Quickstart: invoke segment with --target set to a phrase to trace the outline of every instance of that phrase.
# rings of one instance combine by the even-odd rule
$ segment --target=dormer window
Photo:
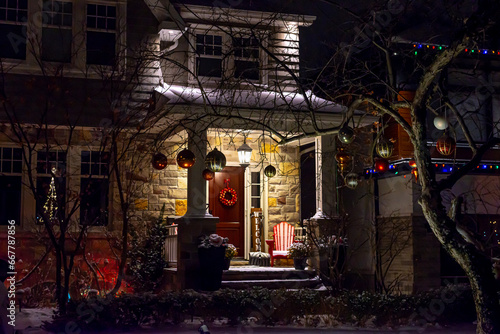
[[[0,58],[22,59],[26,59],[26,32],[28,1],[26,0],[0,0]]]
[[[111,66],[115,64],[116,50],[116,6],[91,4],[87,4],[87,39],[86,43],[87,53],[87,64],[96,65],[106,65]]]
[[[233,38],[234,66],[234,77],[236,78],[259,81],[260,77],[259,70],[260,70],[259,51],[259,42],[256,38],[250,37],[240,37],[238,38]]]
[[[197,56],[196,63],[196,72],[198,76],[221,78],[222,76],[222,36],[218,35],[200,34],[196,34],[196,52]]]

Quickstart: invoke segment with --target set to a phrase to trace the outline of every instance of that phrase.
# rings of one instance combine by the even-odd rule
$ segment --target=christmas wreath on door
[[[237,194],[235,190],[234,189],[229,187],[229,185],[230,179],[225,179],[224,182],[226,186],[226,187],[221,190],[219,194],[219,199],[222,205],[229,207],[234,206],[237,201]]]

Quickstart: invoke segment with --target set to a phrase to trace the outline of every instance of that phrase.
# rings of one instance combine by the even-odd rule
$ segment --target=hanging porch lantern
[[[391,142],[384,139],[382,139],[377,143],[376,148],[377,154],[381,157],[386,159],[390,157],[391,157],[393,150],[393,145]]]
[[[239,161],[241,166],[244,168],[248,167],[250,163],[252,153],[252,149],[248,144],[247,146],[246,141],[237,149]]]
[[[345,183],[347,187],[351,189],[355,189],[358,185],[359,183],[359,179],[357,174],[353,172],[349,173],[345,176]]]
[[[433,121],[434,126],[438,129],[441,130],[445,130],[447,127],[448,129],[448,122],[446,118],[442,116],[436,116]]]
[[[215,148],[215,149],[208,153],[205,159],[205,164],[208,169],[214,172],[219,172],[223,170],[225,168],[226,164],[226,158],[224,154]]]
[[[268,165],[264,170],[264,174],[268,177],[270,178],[275,176],[276,174],[276,168],[274,166],[270,165]]]
[[[179,167],[187,169],[190,168],[194,165],[195,161],[195,156],[193,152],[187,149],[183,149],[177,156],[176,160]]]
[[[456,147],[456,141],[445,133],[444,133],[442,137],[439,138],[436,144],[436,147],[439,153],[446,156],[451,155],[454,151]]]
[[[345,149],[341,147],[335,156],[335,158],[342,173],[343,173],[352,159],[350,155],[348,153],[343,150]]]
[[[378,158],[380,159],[376,159],[374,168],[376,172],[381,174],[386,172],[389,168],[389,163],[387,159],[383,158]]]
[[[338,137],[339,141],[345,144],[351,144],[355,137],[354,131],[352,128],[345,124],[339,131],[338,133]]]
[[[167,165],[167,158],[164,154],[160,153],[157,153],[153,155],[152,160],[152,164],[153,168],[157,170],[161,170],[165,168]]]
[[[202,173],[203,178],[207,181],[214,179],[215,175],[215,173],[209,169],[204,169]]]

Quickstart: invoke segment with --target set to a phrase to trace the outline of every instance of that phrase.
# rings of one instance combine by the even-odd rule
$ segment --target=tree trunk
[[[60,247],[57,247],[56,252],[56,274],[55,272],[56,278],[56,299],[59,307],[59,311],[63,312],[63,305],[61,305],[62,285],[61,273],[62,265],[61,252],[59,248]]]

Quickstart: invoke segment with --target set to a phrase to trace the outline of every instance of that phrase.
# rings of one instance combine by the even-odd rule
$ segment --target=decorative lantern
[[[244,142],[237,150],[238,154],[239,161],[241,166],[244,168],[248,167],[250,163],[252,151],[252,148]]]
[[[440,154],[445,156],[450,155],[454,152],[456,145],[456,143],[454,139],[450,137],[445,133],[443,136],[439,138],[436,144],[437,149]]]
[[[381,139],[376,146],[376,150],[378,155],[383,158],[387,158],[391,157],[393,150],[393,145],[391,142],[384,139]]]
[[[345,125],[339,130],[338,134],[338,138],[342,143],[347,144],[351,144],[355,137],[354,132],[354,131],[352,128],[347,125]]]
[[[416,166],[416,161],[414,159],[410,159],[408,163],[411,168],[416,168],[417,164]]]
[[[374,168],[376,172],[381,174],[386,172],[389,168],[389,164],[388,160],[383,158],[378,158],[380,159],[376,159]]]
[[[448,129],[448,122],[446,118],[442,116],[436,116],[433,121],[434,126],[438,129],[441,130],[445,130],[447,127]]]
[[[345,177],[345,183],[348,188],[355,189],[357,186],[359,182],[359,179],[357,174],[352,172],[350,173],[348,173]]]
[[[346,152],[345,153],[344,148],[339,148],[339,152],[335,155],[335,158],[342,173],[345,169],[352,159],[350,155]]]
[[[213,178],[214,180],[215,174],[215,173],[209,169],[204,169],[202,173],[203,178],[208,181],[212,180]]]
[[[270,165],[268,165],[264,170],[264,174],[268,177],[270,178],[275,176],[276,174],[276,168],[274,166]]]
[[[214,172],[219,172],[223,170],[226,165],[226,156],[216,148],[209,153],[208,153],[205,159],[205,164],[207,168]]]
[[[193,152],[189,150],[185,149],[184,149],[177,155],[177,159],[176,160],[179,167],[184,168],[190,168],[194,165],[195,161],[195,156]]]
[[[161,170],[165,168],[167,165],[167,158],[164,154],[160,153],[157,153],[153,155],[152,160],[152,164],[153,168],[157,170]]]

